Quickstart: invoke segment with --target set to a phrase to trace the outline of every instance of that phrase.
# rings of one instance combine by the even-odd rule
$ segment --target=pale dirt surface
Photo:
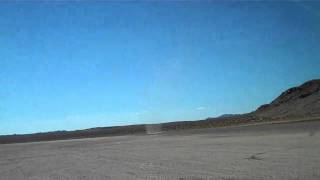
[[[140,179],[155,180],[209,180],[213,179],[232,180],[269,179],[320,180],[320,121],[248,126],[244,127],[222,128],[171,132],[163,134],[132,136],[124,136],[73,140],[16,144],[0,145],[0,180],[106,180],[110,179],[125,180],[136,180]]]

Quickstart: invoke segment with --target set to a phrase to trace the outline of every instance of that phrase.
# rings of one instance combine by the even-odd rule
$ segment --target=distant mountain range
[[[224,114],[217,117],[220,118],[228,118],[238,116],[241,114]]]
[[[215,118],[208,118],[204,120],[192,121],[185,121],[146,125],[145,124],[137,125],[93,128],[89,129],[72,131],[59,131],[42,133],[19,135],[12,135],[0,136],[0,143],[15,143],[37,141],[42,141],[81,138],[98,137],[133,134],[156,134],[162,131],[167,131],[187,129],[198,128],[206,128],[213,127],[230,126],[246,124],[283,120],[304,119],[320,117],[320,79],[316,79],[307,82],[297,87],[293,87],[282,93],[282,94],[269,104],[262,105],[256,110],[250,113],[244,114],[225,114]]]

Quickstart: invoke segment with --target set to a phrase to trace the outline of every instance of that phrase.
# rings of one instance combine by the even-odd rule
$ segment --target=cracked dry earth
[[[16,144],[0,145],[0,180],[131,180],[208,180],[215,179],[222,180],[275,179],[292,180],[299,179],[320,180],[320,121],[311,121],[309,122],[249,126],[244,127],[222,128],[169,132],[155,135],[123,136],[73,140]]]

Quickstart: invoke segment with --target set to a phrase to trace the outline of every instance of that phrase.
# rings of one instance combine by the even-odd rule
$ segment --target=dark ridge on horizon
[[[282,120],[286,120],[302,118],[307,118],[320,117],[320,79],[316,79],[314,80],[308,81],[299,86],[291,88],[287,90],[269,104],[262,105],[256,110],[250,113],[242,114],[226,114],[213,118],[208,118],[204,120],[171,122],[158,124],[144,124],[123,126],[103,127],[98,127],[81,130],[69,131],[57,131],[29,134],[11,135],[0,135],[0,144],[14,143],[31,142],[42,141],[61,140],[109,136],[138,134],[152,134],[155,132],[190,129],[197,128],[203,128],[220,127],[237,125]]]
[[[217,117],[220,118],[225,118],[234,117],[242,114],[223,114]]]

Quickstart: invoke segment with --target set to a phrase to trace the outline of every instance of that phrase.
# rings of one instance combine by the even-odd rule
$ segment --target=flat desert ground
[[[136,180],[209,180],[213,179],[230,180],[270,179],[295,180],[301,179],[310,180],[320,180],[320,121],[311,121],[303,122],[236,127],[178,131],[152,135],[137,135],[71,140],[0,145],[0,180],[7,180]]]

